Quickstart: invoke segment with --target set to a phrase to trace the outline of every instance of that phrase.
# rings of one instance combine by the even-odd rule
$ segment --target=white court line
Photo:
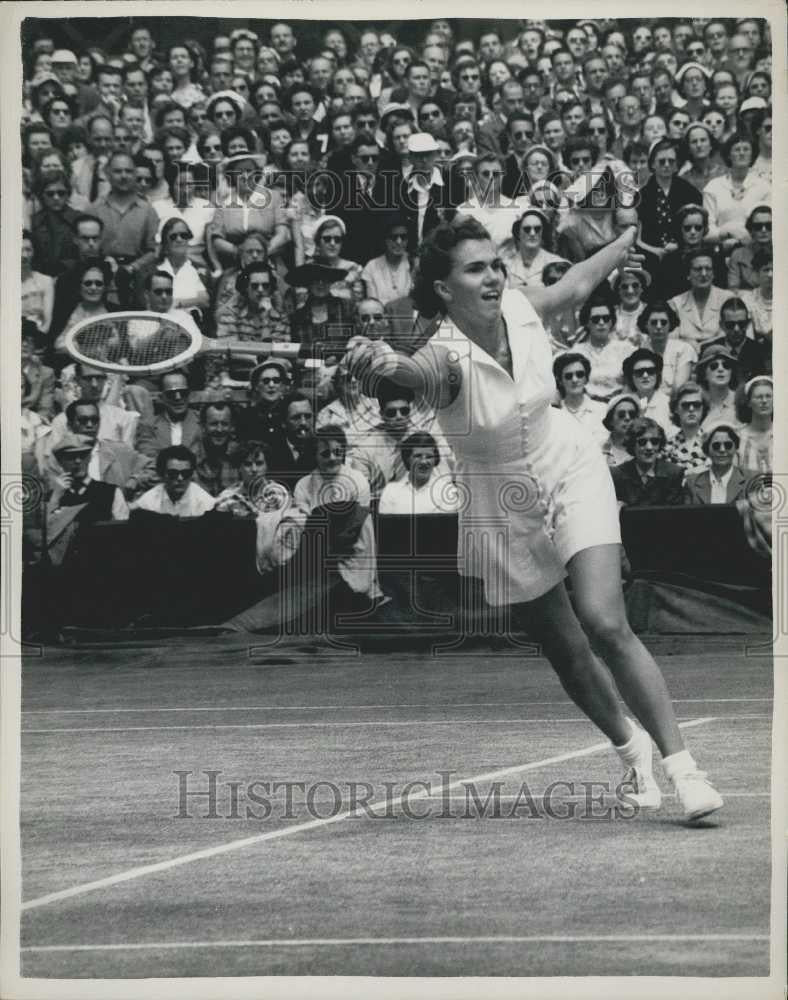
[[[530,724],[571,724],[584,723],[594,725],[584,715],[568,718],[516,718],[494,719],[460,719],[446,720],[412,719],[395,721],[381,720],[330,722],[326,721],[312,722],[250,723],[224,724],[105,727],[31,728],[21,730],[21,735],[40,734],[122,733],[127,732],[224,730],[255,729],[343,728],[431,726]],[[772,719],[770,714],[752,715],[728,715],[719,718],[729,721]]]
[[[384,806],[389,809],[401,804],[404,795],[393,799],[386,799],[360,806],[332,816],[312,820],[182,855],[160,862],[139,866],[107,877],[54,892],[22,903],[21,910],[28,910],[156,873],[165,871],[195,861],[207,859],[271,840],[279,839],[309,830],[321,828]],[[545,766],[605,751],[611,751],[611,744],[607,741],[584,748],[533,762],[487,772],[450,783],[444,790],[458,789],[471,782],[477,783],[511,774],[535,770]],[[704,717],[679,724],[681,728],[690,728],[719,720],[714,717]],[[426,790],[408,795],[408,802],[426,797]]]
[[[166,950],[216,948],[261,948],[323,946],[333,947],[366,945],[379,946],[385,945],[486,944],[644,943],[751,942],[770,942],[770,935],[754,934],[710,934],[577,935],[487,936],[449,936],[273,939],[178,942],[156,942],[108,944],[52,945],[23,946],[19,951],[27,953],[144,950]]]
[[[78,715],[136,713],[213,712],[249,712],[253,711],[266,712],[287,711],[362,710],[413,708],[435,709],[440,708],[478,708],[480,703],[432,703],[375,704],[365,705],[342,704],[287,706],[197,706],[130,708],[126,707],[95,709],[52,709],[22,710],[21,715],[58,714],[74,714]],[[672,699],[674,704],[695,703],[707,704],[757,702],[771,703],[773,698],[704,698],[700,699]],[[485,702],[486,707],[509,707],[524,706],[538,707],[552,705],[566,706],[566,700],[560,701],[510,701],[498,703]]]

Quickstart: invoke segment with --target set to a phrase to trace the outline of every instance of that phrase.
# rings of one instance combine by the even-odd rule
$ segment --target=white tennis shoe
[[[709,781],[706,772],[695,769],[683,774],[677,775],[673,781],[676,796],[683,809],[686,819],[690,821],[696,821],[708,816],[721,808],[724,803],[723,799]]]

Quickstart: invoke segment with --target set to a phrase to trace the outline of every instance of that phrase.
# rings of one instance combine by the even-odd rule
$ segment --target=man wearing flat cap
[[[48,505],[48,514],[53,515],[66,508],[83,507],[75,519],[81,524],[112,520],[128,520],[129,510],[120,487],[91,479],[88,468],[95,441],[89,437],[67,431],[53,449],[53,455],[60,471],[52,477],[53,488]]]

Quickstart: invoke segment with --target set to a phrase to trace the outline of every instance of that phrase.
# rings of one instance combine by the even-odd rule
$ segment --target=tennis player
[[[617,504],[608,465],[588,431],[564,411],[551,406],[554,390],[551,346],[541,322],[553,313],[580,305],[610,272],[635,260],[630,255],[636,232],[633,227],[548,288],[505,290],[506,270],[487,231],[476,220],[460,216],[435,228],[423,244],[412,296],[421,313],[444,317],[432,339],[411,359],[379,357],[366,374],[366,381],[385,375],[408,383],[435,405],[439,427],[456,452],[458,484],[468,500],[460,515],[459,573],[482,578],[487,601],[493,605],[523,604],[530,634],[539,640],[568,695],[612,742],[626,767],[625,781],[634,789],[630,797],[642,807],[658,808],[662,793],[652,773],[652,736],[662,755],[662,764],[688,820],[697,820],[720,809],[724,802],[685,747],[661,670],[627,623],[620,574],[620,530]],[[486,534],[483,525],[506,526],[505,544],[496,544],[500,530]],[[643,728],[637,726],[622,712],[616,688]],[[569,574],[576,608],[570,604],[563,580]],[[609,670],[595,657],[591,646],[602,655]]]

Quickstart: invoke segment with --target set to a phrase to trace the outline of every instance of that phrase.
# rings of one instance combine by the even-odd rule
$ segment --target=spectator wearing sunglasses
[[[756,206],[769,203],[771,199],[771,186],[769,182],[751,172],[758,151],[756,142],[747,133],[736,132],[724,143],[722,156],[728,168],[725,174],[708,182],[703,192],[703,201],[709,213],[709,241],[721,243],[725,251],[730,251],[740,243],[746,243],[748,236],[746,225],[749,215]]]
[[[705,393],[699,384],[694,381],[688,381],[673,390],[670,401],[670,409],[672,426],[668,435],[668,443],[665,450],[665,459],[681,467],[687,472],[696,472],[708,467],[709,461],[702,447],[703,437],[701,426],[709,411],[709,403]]]
[[[666,394],[660,391],[663,369],[663,357],[648,348],[638,348],[625,359],[622,366],[623,380],[626,388],[638,397],[641,415],[649,417],[658,423],[667,434],[670,427],[670,418],[668,398]]]
[[[613,397],[609,402],[601,424],[610,432],[602,444],[602,450],[610,467],[617,466],[629,461],[631,457],[625,446],[628,431],[632,422],[640,416],[639,398],[632,393],[622,393]]]
[[[699,385],[704,389],[709,405],[709,410],[703,422],[704,430],[722,421],[738,427],[735,404],[735,390],[739,382],[737,360],[728,348],[720,344],[708,345],[702,350],[696,366],[695,377]]]
[[[746,302],[737,296],[731,296],[724,301],[720,313],[720,336],[711,341],[711,345],[724,347],[737,362],[738,377],[742,381],[748,381],[755,376],[768,374],[770,365],[768,349],[749,335],[751,328],[751,321]]]
[[[553,363],[553,372],[559,397],[558,407],[564,410],[585,427],[601,446],[607,437],[607,431],[603,423],[606,412],[605,404],[589,398],[586,388],[592,365],[584,355],[574,352],[570,352],[556,357]]]
[[[650,150],[648,161],[652,176],[640,192],[640,198],[637,210],[641,228],[640,242],[648,251],[659,259],[677,248],[674,216],[680,207],[690,204],[702,204],[702,195],[695,186],[677,175],[679,166],[679,147],[676,141],[665,138],[656,142]]]
[[[201,516],[213,509],[216,500],[193,480],[196,467],[195,454],[186,445],[176,445],[163,448],[156,459],[156,470],[162,482],[145,493],[130,506],[131,511],[138,510],[178,517],[194,517]]]
[[[711,253],[713,270],[712,285],[722,289],[727,288],[727,268],[724,256],[719,247],[705,242],[708,231],[708,212],[701,204],[689,204],[679,208],[674,214],[674,225],[676,249],[668,252],[658,261],[653,262],[654,280],[652,296],[666,299],[670,299],[690,289],[689,271],[687,261],[687,254],[702,247]]]
[[[409,294],[411,283],[411,268],[407,251],[408,239],[408,231],[405,219],[396,214],[385,217],[380,223],[383,233],[384,253],[372,259],[365,265],[362,274],[368,296],[379,301],[384,306],[388,303]]]
[[[290,337],[289,320],[275,305],[276,282],[271,267],[263,261],[255,261],[240,270],[235,280],[235,294],[217,314],[217,337],[245,341],[288,341]]]
[[[210,180],[208,166],[181,161],[165,167],[165,177],[169,190],[169,197],[154,201],[153,205],[162,226],[170,219],[177,217],[191,234],[186,246],[189,259],[198,269],[207,270],[206,245],[206,229],[213,219],[216,209],[208,200]],[[156,240],[162,241],[162,231],[161,226]]]
[[[473,217],[486,228],[497,248],[501,251],[505,244],[510,244],[514,227],[522,213],[525,200],[520,201],[509,198],[502,192],[502,183],[505,175],[501,157],[491,152],[482,152],[474,162],[474,170],[469,180],[469,196],[456,210],[461,215]]]
[[[173,307],[180,309],[205,309],[209,303],[209,293],[202,276],[189,257],[189,245],[194,235],[188,224],[180,216],[173,216],[163,223],[160,233],[161,240],[156,270],[165,272],[171,275],[173,280]]]
[[[605,402],[622,390],[622,363],[634,350],[633,344],[618,337],[615,332],[615,301],[611,291],[603,287],[593,293],[581,308],[579,318],[584,330],[572,348],[587,358],[592,366],[588,384],[588,393],[594,399]]]
[[[514,222],[511,227],[511,235],[514,245],[511,251],[503,253],[504,259],[508,270],[507,287],[514,288],[526,285],[530,286],[543,287],[543,277],[544,269],[547,265],[561,261],[561,257],[553,252],[553,228],[547,214],[536,208],[528,208]]]
[[[662,458],[666,442],[665,431],[657,422],[648,417],[641,416],[632,421],[627,432],[625,446],[631,456],[630,460],[612,468],[611,473],[620,506],[653,506],[680,505],[683,501],[684,470]]]
[[[152,421],[140,424],[137,445],[139,451],[154,458],[171,445],[182,445],[191,449],[201,440],[202,434],[199,419],[189,405],[190,391],[186,375],[176,370],[161,377],[159,399],[161,406],[161,412],[154,416]]]
[[[752,209],[746,221],[745,226],[751,240],[747,245],[735,248],[729,258],[727,288],[732,291],[754,289],[757,285],[757,280],[753,265],[753,257],[759,251],[765,251],[770,258],[772,254],[772,210],[769,205],[761,204]]]
[[[744,469],[736,463],[737,454],[740,444],[740,435],[734,426],[722,423],[712,427],[704,436],[702,448],[709,460],[709,469],[688,475],[684,491],[684,503],[691,505],[722,504],[731,504],[747,496],[749,484],[756,474],[753,470]]]
[[[752,269],[757,279],[757,287],[750,291],[745,291],[740,294],[746,303],[750,314],[755,341],[765,349],[770,372],[772,367],[771,361],[773,322],[773,276],[774,270],[772,253],[759,249],[754,255],[752,261]]]

